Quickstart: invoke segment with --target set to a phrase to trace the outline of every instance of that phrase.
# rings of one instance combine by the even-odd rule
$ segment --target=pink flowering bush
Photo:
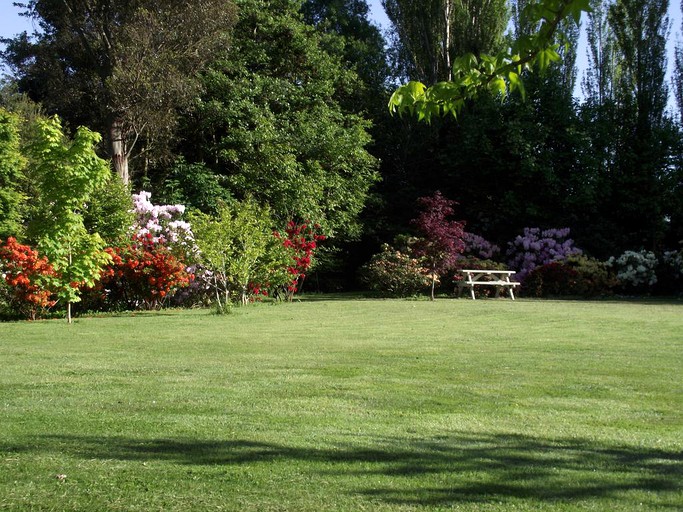
[[[515,276],[521,283],[534,268],[553,262],[561,262],[572,256],[582,254],[582,251],[574,246],[574,241],[568,237],[570,232],[570,228],[541,230],[540,228],[524,228],[524,232],[508,244],[507,254],[509,267],[517,272]]]
[[[185,211],[185,206],[181,204],[173,205],[156,205],[151,202],[151,192],[142,191],[138,194],[133,194],[133,211],[135,215],[135,222],[133,229],[135,236],[147,238],[147,235],[151,235],[151,242],[156,243],[162,243],[186,256],[197,252],[190,224],[181,218]]]

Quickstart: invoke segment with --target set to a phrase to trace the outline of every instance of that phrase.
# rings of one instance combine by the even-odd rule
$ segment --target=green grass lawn
[[[683,303],[468,300],[409,301],[395,300],[337,300],[333,298],[278,305],[254,305],[222,317],[195,310],[78,319],[71,327],[63,321],[0,324],[0,510],[178,510],[292,511],[475,510],[683,510]]]

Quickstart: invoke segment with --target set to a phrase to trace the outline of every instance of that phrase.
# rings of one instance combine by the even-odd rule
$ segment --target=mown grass
[[[203,311],[179,311],[79,319],[71,327],[60,321],[0,324],[0,510],[190,510],[291,511],[360,510],[678,510],[683,504],[683,303],[471,300],[398,301],[328,299],[280,305],[256,305],[222,318]]]

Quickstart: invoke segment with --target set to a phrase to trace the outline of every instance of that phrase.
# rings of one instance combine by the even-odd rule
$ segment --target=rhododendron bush
[[[631,291],[642,290],[651,287],[657,283],[656,269],[658,264],[658,261],[654,253],[650,251],[641,250],[639,251],[626,251],[616,258],[610,258],[607,263],[615,270],[617,279],[621,287]]]
[[[151,202],[151,192],[142,191],[138,194],[133,194],[133,212],[135,216],[135,223],[132,229],[134,234],[139,237],[145,237],[150,236],[153,243],[162,243],[176,252],[188,256],[196,252],[194,237],[190,224],[181,218],[185,211],[185,206],[181,204],[173,205],[156,205]]]
[[[372,290],[385,296],[407,297],[426,290],[432,282],[429,272],[421,263],[419,259],[395,249],[387,244],[383,244],[381,252],[374,255],[370,261],[360,269],[361,280]]]
[[[535,268],[553,262],[564,261],[570,256],[582,254],[582,251],[574,246],[574,241],[568,237],[570,233],[570,228],[541,230],[540,228],[524,228],[523,235],[518,236],[508,244],[507,254],[509,267],[517,272],[515,278],[521,281]]]

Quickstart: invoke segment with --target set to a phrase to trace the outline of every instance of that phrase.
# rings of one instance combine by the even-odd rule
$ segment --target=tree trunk
[[[115,119],[111,124],[110,129],[111,151],[113,167],[115,171],[125,186],[130,184],[128,165],[128,156],[123,131],[123,122],[119,119]]]

